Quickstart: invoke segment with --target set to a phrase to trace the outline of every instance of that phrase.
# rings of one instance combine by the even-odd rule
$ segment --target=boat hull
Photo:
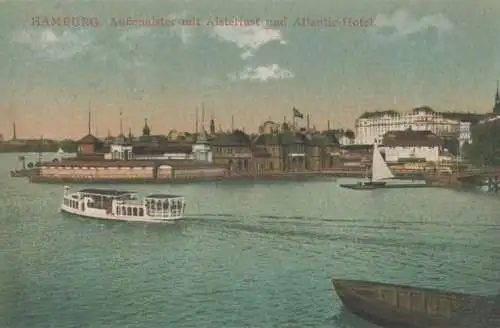
[[[434,328],[480,328],[484,327],[493,328],[500,327],[500,305],[495,298],[447,292],[442,291],[404,286],[345,280],[332,280],[334,288],[346,309],[365,320],[383,327]],[[388,296],[396,296],[392,298]]]
[[[83,211],[79,210],[63,205],[62,205],[60,209],[62,212],[90,219],[104,220],[115,221],[141,222],[154,223],[163,223],[171,221],[176,221],[184,218],[183,216],[161,217],[163,218],[157,217],[144,216],[140,217],[118,216],[108,213],[104,210],[95,209]]]
[[[357,190],[373,190],[379,188],[381,188],[374,185],[350,184],[341,184],[340,187],[348,189]]]

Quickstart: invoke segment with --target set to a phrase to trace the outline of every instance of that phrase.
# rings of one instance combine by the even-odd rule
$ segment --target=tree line
[[[500,166],[500,119],[495,119],[476,124],[471,127],[471,144],[464,144],[463,151],[466,159],[473,163],[480,165],[493,166]]]

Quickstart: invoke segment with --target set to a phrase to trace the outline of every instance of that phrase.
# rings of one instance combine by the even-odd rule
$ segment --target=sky
[[[292,120],[292,107],[310,116],[310,124],[320,129],[326,128],[328,119],[332,128],[352,128],[357,117],[365,111],[393,109],[404,112],[424,104],[440,111],[466,111],[482,113],[491,111],[497,81],[500,77],[500,3],[496,0],[274,0],[144,0],[140,1],[118,0],[0,0],[0,132],[8,139],[12,134],[12,121],[16,122],[18,138],[46,138],[81,137],[88,132],[88,112],[90,107],[92,133],[101,136],[120,133],[119,117],[122,110],[124,132],[140,135],[146,117],[154,134],[166,134],[169,130],[194,131],[196,108],[205,108],[205,127],[211,117],[225,130],[233,126],[254,132],[262,122],[270,119],[275,121]],[[217,18],[245,20],[248,26],[217,26]],[[308,18],[312,21],[324,19],[334,23],[330,26],[317,27],[296,23]],[[57,21],[64,23],[65,18],[75,24],[57,26]],[[140,26],[140,20],[150,20],[149,26]],[[200,25],[187,25],[196,20]]]

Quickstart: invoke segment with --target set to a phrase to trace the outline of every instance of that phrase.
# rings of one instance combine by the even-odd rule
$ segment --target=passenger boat
[[[63,201],[61,205],[61,211],[68,213],[77,215],[88,218],[108,220],[149,222],[164,222],[183,218],[186,205],[184,197],[175,195],[159,194],[155,194],[144,197],[142,201],[138,201],[137,197],[135,192],[107,189],[83,189],[76,192],[70,193],[69,187],[65,185],[64,192]]]
[[[365,320],[383,327],[432,328],[500,328],[500,300],[498,296],[487,297],[468,294],[448,292],[432,289],[411,287],[407,286],[351,280],[337,280],[333,279],[334,289],[343,303],[345,308]]]

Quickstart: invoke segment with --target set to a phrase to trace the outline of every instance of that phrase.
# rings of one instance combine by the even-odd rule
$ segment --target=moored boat
[[[369,181],[360,181],[356,184],[341,184],[340,186],[344,188],[352,189],[357,190],[370,190],[379,188],[383,188],[386,186],[386,182],[381,180],[387,179],[391,179],[395,177],[392,172],[384,160],[378,148],[377,144],[373,144],[373,152],[371,170],[371,175]]]
[[[186,205],[184,196],[161,194],[155,194],[144,197],[142,201],[138,201],[137,197],[135,192],[110,189],[83,189],[76,192],[70,193],[68,186],[65,186],[61,211],[68,213],[77,215],[88,218],[108,220],[149,222],[162,222],[183,219]]]
[[[390,189],[403,188],[414,188],[429,187],[429,185],[425,183],[388,183],[384,180],[392,179],[396,179],[395,175],[394,175],[389,167],[383,158],[378,148],[377,144],[373,144],[373,152],[371,170],[371,175],[367,181],[359,181],[355,184],[341,184],[340,187],[349,189],[358,190]],[[404,179],[407,180],[408,178]]]
[[[365,320],[383,327],[436,328],[500,328],[500,303],[498,297],[490,297],[459,293],[448,292],[432,289],[411,287],[402,285],[387,284],[353,280],[334,280],[332,282],[336,292],[346,309]]]

